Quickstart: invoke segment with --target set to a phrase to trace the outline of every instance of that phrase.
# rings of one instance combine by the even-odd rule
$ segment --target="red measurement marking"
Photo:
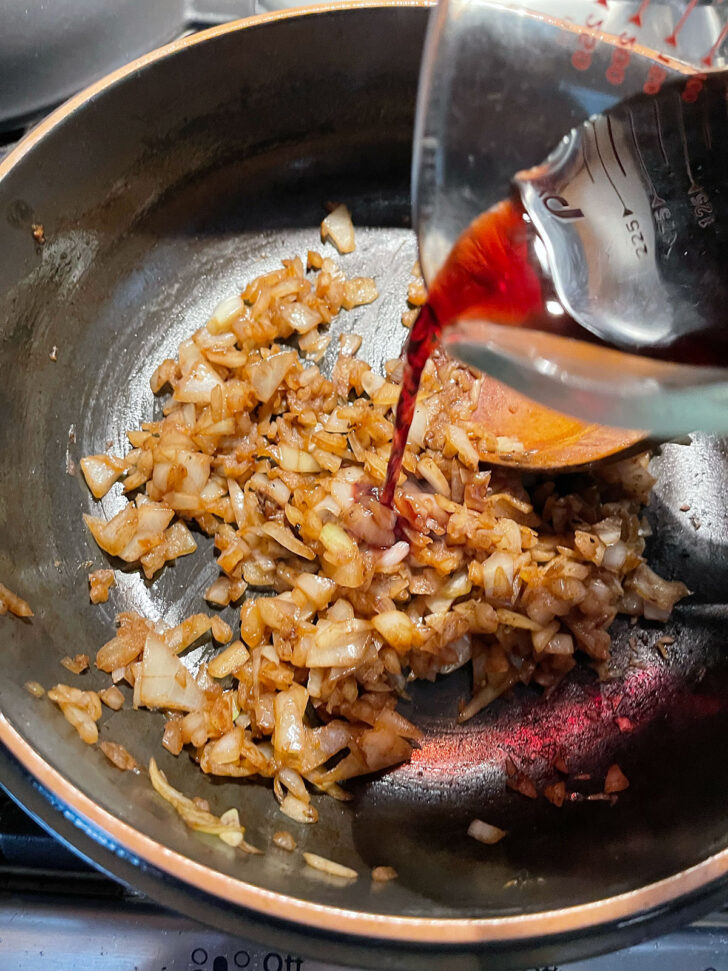
[[[571,61],[573,67],[578,70],[583,71],[588,70],[591,65],[592,59],[592,52],[596,48],[599,38],[592,33],[584,31],[579,34],[577,42],[578,46],[576,51],[572,54]],[[596,30],[602,26],[603,20],[596,19],[595,15],[590,14],[587,19],[585,27],[590,31]]]
[[[681,96],[683,102],[690,104],[694,103],[698,98],[703,88],[706,78],[706,74],[697,74],[690,77],[687,81]]]
[[[428,299],[411,330],[407,345],[402,387],[397,407],[392,447],[381,499],[383,504],[391,507],[416,403],[416,397],[423,369],[438,341],[443,328],[464,317],[478,316],[495,323],[519,326],[543,306],[540,282],[536,271],[529,261],[529,236],[522,209],[517,203],[505,201],[478,217],[458,240],[430,290]]]
[[[665,38],[665,42],[673,47],[677,47],[677,36],[684,26],[684,25],[693,9],[699,0],[690,0],[684,12],[673,31],[669,36]]]
[[[626,48],[622,47],[614,50],[610,64],[606,72],[606,78],[610,84],[617,86],[624,82],[626,68],[630,62],[631,56],[630,52]]]
[[[718,38],[701,62],[704,66],[711,67],[715,53],[728,35],[728,23],[723,28]]]
[[[638,27],[642,27],[642,15],[649,5],[652,0],[643,0],[638,10],[634,16],[630,18],[629,22],[636,25]]]
[[[647,78],[642,90],[646,94],[653,95],[658,93],[662,85],[667,78],[667,71],[657,65],[653,65],[648,71]]]

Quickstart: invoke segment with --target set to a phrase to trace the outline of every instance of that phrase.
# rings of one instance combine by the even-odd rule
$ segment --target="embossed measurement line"
[[[653,100],[652,102],[655,119],[655,125],[659,149],[665,165],[669,165],[663,139],[662,129],[660,113],[657,100]]]
[[[594,183],[595,179],[592,173],[590,165],[588,159],[586,149],[586,139],[584,139],[582,143],[582,152],[584,167],[592,183]]]
[[[678,106],[678,125],[686,170],[690,181],[689,195],[700,190],[695,180],[692,172],[686,134],[682,100],[678,96],[677,100]]]
[[[607,116],[607,124],[609,137],[614,157],[618,164],[623,176],[626,177],[626,172],[618,153],[617,150],[614,137],[611,117]]]
[[[595,123],[589,122],[593,131],[596,150],[600,163],[609,182],[623,207],[623,216],[625,217],[633,214],[627,206],[606,165],[599,145],[598,135]]]
[[[628,108],[628,113],[632,138],[639,163],[645,180],[649,187],[652,194],[651,205],[651,209],[657,209],[666,203],[658,194],[645,163],[639,143],[637,138],[632,111]]]

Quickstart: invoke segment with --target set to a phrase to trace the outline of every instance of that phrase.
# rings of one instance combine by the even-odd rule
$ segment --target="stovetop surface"
[[[0,790],[0,971],[87,971],[233,971],[336,971],[338,966],[258,945],[215,930],[161,908],[147,898],[101,874],[40,828]],[[728,912],[719,912],[688,928],[613,954],[569,964],[548,966],[540,971],[728,971]]]

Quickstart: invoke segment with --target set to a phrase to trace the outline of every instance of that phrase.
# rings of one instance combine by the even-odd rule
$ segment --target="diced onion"
[[[378,567],[381,572],[386,572],[396,567],[406,559],[410,551],[410,545],[406,542],[402,540],[397,542],[388,549],[384,549],[377,554],[377,561]]]
[[[629,781],[617,764],[613,764],[609,768],[606,775],[604,786],[604,792],[608,794],[617,793],[626,790],[629,786]]]
[[[377,866],[372,869],[371,876],[373,881],[379,883],[385,883],[397,879],[398,875],[397,870],[390,866]]]
[[[298,357],[294,350],[273,355],[250,369],[250,379],[252,387],[259,401],[266,403],[271,399],[280,386],[287,373],[295,363]]]
[[[206,598],[220,608],[242,601],[235,624],[219,613],[189,615],[174,627],[127,612],[119,614],[117,634],[97,651],[96,667],[133,689],[132,706],[164,709],[166,759],[187,749],[203,773],[223,779],[268,778],[283,814],[305,825],[318,819],[311,790],[345,801],[347,780],[405,762],[423,734],[395,708],[412,678],[432,681],[471,662],[473,690],[457,716],[461,723],[521,683],[551,691],[576,663],[577,647],[603,676],[608,670],[611,623],[617,611],[664,620],[687,589],[652,573],[643,560],[645,525],[638,510],[653,483],[643,455],[594,468],[587,481],[539,479],[484,464],[496,453],[515,455],[524,448],[517,437],[486,428],[478,412],[485,381],[437,349],[424,371],[392,510],[378,501],[392,447],[395,414],[404,375],[402,358],[386,361],[381,374],[357,356],[363,341],[335,316],[377,298],[372,277],[347,278],[339,261],[313,252],[270,269],[217,305],[207,324],[185,339],[150,379],[154,392],[170,388],[155,417],[126,433],[131,449],[125,457],[87,456],[82,469],[96,497],[123,476],[122,509],[110,519],[87,516],[88,528],[102,551],[137,567],[150,581],[173,561],[202,547],[214,549],[215,573],[206,580]],[[218,818],[202,796],[191,799],[174,789],[152,761],[151,782],[189,826],[249,853],[237,809],[227,806]],[[98,740],[102,706],[121,710],[128,689],[111,686],[98,693],[58,684],[47,693],[87,744]],[[336,207],[321,229],[341,249],[354,248],[353,227],[346,207]],[[107,568],[89,576],[91,600],[105,602],[115,574]],[[538,795],[534,782],[513,767],[506,784],[531,799]],[[29,606],[0,586],[0,611],[30,616]],[[325,374],[315,365],[336,333],[340,352]],[[476,819],[470,836],[491,843],[504,832]],[[627,780],[612,767],[599,798],[609,800]],[[428,295],[418,269],[408,293],[413,304],[422,306]],[[565,783],[556,781],[543,792],[555,806],[566,801]],[[132,765],[123,749],[106,747],[118,765]],[[86,669],[81,655],[62,661],[74,673]],[[206,638],[184,664],[178,655]],[[200,592],[175,571],[190,596]],[[373,878],[393,876],[385,867],[374,869]],[[208,796],[229,790],[210,786]],[[86,647],[69,643],[69,653]]]
[[[336,589],[336,585],[334,581],[316,574],[301,573],[296,581],[296,586],[306,597],[317,610],[324,608],[330,601]]]
[[[446,442],[467,468],[473,469],[477,469],[479,461],[479,457],[477,451],[469,439],[467,434],[464,429],[455,425],[449,425],[446,431]]]
[[[607,517],[594,525],[593,530],[599,537],[604,544],[609,547],[620,542],[622,530],[622,523],[620,519],[616,517]]]
[[[135,758],[129,753],[125,747],[118,743],[107,741],[100,741],[99,747],[109,760],[113,764],[119,769],[123,771],[138,771],[139,767]]]
[[[409,617],[404,612],[393,610],[381,613],[372,618],[372,622],[375,628],[388,644],[397,650],[403,652],[421,643],[421,636]]]
[[[308,852],[303,852],[304,859],[308,866],[331,876],[353,881],[359,877],[357,871],[318,855]]]
[[[135,686],[138,690],[138,704],[145,707],[156,708],[168,708],[186,711],[193,711],[201,707],[204,701],[204,696],[191,674],[187,670],[184,665],[170,650],[164,640],[153,634],[148,634],[144,648],[140,676]]]
[[[341,527],[333,523],[327,523],[323,527],[319,536],[319,539],[325,550],[339,562],[344,562],[354,557],[358,553],[358,549],[356,545]]]
[[[101,454],[89,456],[81,459],[80,464],[83,475],[89,488],[96,499],[102,498],[116,481],[124,474],[125,464],[122,460],[115,457]]]
[[[241,641],[235,641],[227,647],[210,662],[208,666],[208,672],[212,678],[223,678],[227,676],[237,669],[242,667],[247,661],[249,657],[249,652],[245,646]]]
[[[551,637],[544,650],[547,653],[558,655],[570,655],[574,653],[574,643],[571,635],[563,633],[559,633]]]
[[[468,835],[482,843],[489,845],[493,845],[501,840],[507,835],[506,831],[500,828],[476,818],[472,820],[468,828]]]
[[[482,573],[484,590],[488,597],[499,596],[508,596],[512,588],[515,573],[513,558],[510,554],[495,552],[482,565]]]
[[[89,574],[90,596],[91,602],[95,604],[107,602],[110,588],[116,585],[116,580],[112,569],[100,569]]]
[[[268,522],[263,524],[261,528],[263,532],[289,551],[308,560],[315,560],[315,554],[312,550],[294,536],[291,530],[280,524]]]
[[[213,638],[219,643],[228,643],[232,637],[232,628],[220,617],[214,616],[211,621],[210,627]]]
[[[19,617],[33,617],[33,611],[28,603],[0,582],[0,615],[8,611]]]
[[[113,710],[119,710],[123,707],[124,701],[124,696],[120,689],[113,684],[107,688],[100,691],[99,696],[102,702],[108,707]]]
[[[239,316],[244,307],[244,303],[242,299],[239,295],[235,295],[221,301],[216,307],[207,323],[207,328],[210,333],[216,335],[220,334],[228,330],[231,325],[233,320]]]
[[[231,582],[227,577],[221,576],[216,579],[207,589],[204,594],[204,598],[210,603],[216,604],[220,606],[226,606],[230,601],[230,594]]]
[[[628,551],[626,544],[620,541],[607,546],[602,561],[602,566],[606,569],[615,572],[619,572],[627,559]]]
[[[173,395],[177,401],[198,404],[209,404],[213,389],[222,386],[223,382],[219,374],[213,366],[204,361],[200,361],[186,374],[182,378],[177,384]]]
[[[297,448],[286,445],[280,445],[280,464],[282,468],[288,471],[306,473],[316,473],[321,471],[319,464],[311,455]]]
[[[332,621],[318,625],[313,643],[309,648],[306,655],[306,664],[309,668],[326,667],[347,667],[358,662],[364,657],[371,635],[371,626],[368,622],[357,620],[349,621]]]
[[[297,844],[292,834],[284,830],[275,832],[272,838],[272,841],[275,846],[288,852],[293,852],[296,848]]]
[[[321,238],[324,243],[329,237],[341,254],[353,252],[355,248],[354,228],[348,208],[341,203],[321,222]]]
[[[300,334],[306,334],[322,323],[323,318],[319,312],[303,303],[294,303],[283,307],[281,311],[281,315],[294,331]]]
[[[371,278],[365,277],[355,277],[346,281],[344,285],[344,297],[342,305],[346,310],[350,310],[357,306],[369,304],[376,300],[379,296],[375,281]]]
[[[72,658],[67,655],[61,659],[61,665],[74,674],[80,674],[88,668],[89,664],[89,660],[88,655],[82,654],[77,654]]]
[[[306,824],[311,824],[317,822],[318,818],[317,810],[312,805],[308,804],[288,793],[280,804],[280,808],[283,813],[296,822]]]

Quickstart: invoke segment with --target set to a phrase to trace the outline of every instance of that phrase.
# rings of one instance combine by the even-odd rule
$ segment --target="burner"
[[[64,845],[40,828],[0,790],[0,937],[0,968],[21,971],[65,971],[69,969],[137,968],[141,971],[229,971],[345,971],[331,964],[323,964],[298,955],[269,949],[216,931],[158,907],[143,896],[120,885],[90,867]],[[683,930],[616,953],[571,964],[546,966],[532,971],[724,971],[728,966],[728,913],[718,913]]]

